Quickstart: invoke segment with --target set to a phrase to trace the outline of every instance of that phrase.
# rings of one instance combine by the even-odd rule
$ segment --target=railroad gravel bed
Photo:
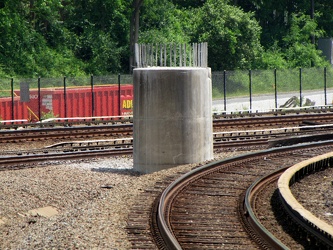
[[[195,165],[186,165],[145,175],[141,175],[132,170],[133,162],[131,155],[106,159],[95,159],[76,161],[52,162],[33,168],[0,172],[1,177],[0,190],[0,249],[126,249],[131,248],[126,229],[129,212],[137,197],[145,190],[154,186],[156,182],[174,174],[192,169]],[[56,210],[57,214],[47,217],[31,212],[32,209],[51,208]],[[235,156],[242,152],[216,154],[216,158]]]
[[[333,169],[332,167],[322,171],[318,172],[314,174],[306,176],[306,177],[295,183],[290,188],[297,201],[306,209],[312,213],[317,217],[322,220],[331,225],[333,225]]]
[[[261,224],[279,240],[290,249],[304,249],[304,242],[299,242],[295,239],[298,239],[297,231],[290,227],[290,223],[289,218],[286,213],[280,201],[277,188],[277,183],[273,182],[266,186],[264,190],[261,192],[257,202],[256,203],[256,210],[255,212]]]
[[[0,172],[1,177],[0,188],[0,249],[132,249],[126,230],[128,216],[132,206],[141,193],[155,185],[155,183],[177,173],[192,170],[196,165],[186,165],[145,175],[140,175],[132,169],[133,161],[130,156],[75,161],[51,162],[34,168]],[[307,177],[292,187],[296,197],[305,207],[323,219],[328,219],[331,225],[333,221],[333,200],[332,191],[333,169]],[[30,210],[46,207],[56,208],[57,214],[47,217],[29,213]],[[244,153],[236,151],[216,154],[215,159],[226,158]],[[5,146],[8,150],[25,148],[23,144]],[[31,148],[41,147],[36,145]]]
[[[333,168],[329,168],[324,171],[318,172],[314,174],[307,176],[303,179],[293,184],[290,188],[297,201],[306,209],[312,213],[317,217],[333,226]],[[276,181],[267,186],[260,196],[260,201],[256,205],[256,213],[260,215],[258,217],[263,226],[275,236],[290,249],[311,249],[311,246],[305,244],[310,242],[303,241],[299,242],[293,239],[299,239],[298,231],[293,228],[290,228],[290,222],[286,213],[279,200],[278,190]],[[276,218],[279,222],[275,221]]]

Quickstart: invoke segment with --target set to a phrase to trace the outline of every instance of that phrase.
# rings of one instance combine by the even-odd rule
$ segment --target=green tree
[[[92,1],[80,0],[69,1],[72,8],[67,8],[64,14],[66,17],[65,27],[72,32],[74,37],[72,45],[72,49],[78,59],[82,60],[86,65],[86,73],[99,74],[122,72],[126,68],[128,72],[129,42],[129,30],[130,2],[123,0],[96,0]]]
[[[158,0],[150,1],[152,0],[146,0],[142,7],[142,14],[141,18],[142,22],[140,27],[139,38],[139,43],[184,43],[190,41],[190,35],[193,30],[191,28],[192,17],[191,16],[191,11],[180,9],[170,1]]]
[[[171,2],[181,8],[197,8],[202,6],[206,1],[207,0],[172,0]]]
[[[0,64],[3,71],[10,75],[33,76],[80,75],[89,73],[96,74],[102,74],[120,72],[128,67],[129,14],[130,12],[128,0],[95,0],[91,1],[81,0],[22,0],[4,0],[0,10]]]
[[[260,25],[262,28],[261,41],[263,46],[267,48],[278,41],[280,42],[285,35],[288,31],[290,27],[290,23],[293,13],[299,13],[310,14],[311,4],[310,0],[281,0],[277,1],[273,0],[250,0],[248,1],[234,1],[234,4],[242,8],[246,12],[253,12]]]
[[[261,29],[254,17],[252,13],[246,13],[238,7],[232,6],[227,4],[227,1],[221,0],[216,1],[208,0],[203,6],[201,10],[199,24],[197,30],[197,37],[202,42],[208,42],[208,47],[209,55],[208,62],[212,70],[248,69],[251,68],[259,57],[262,50],[260,43],[260,37]]]
[[[288,66],[292,68],[297,67],[302,67],[321,66],[326,65],[325,59],[322,56],[320,51],[316,49],[316,45],[311,43],[311,36],[320,37],[323,35],[323,31],[317,29],[317,23],[307,15],[303,14],[293,14],[292,17],[290,30],[283,39],[284,45],[283,50],[284,48],[285,57],[288,62]]]
[[[58,1],[48,1],[44,0],[32,1],[6,0],[0,10],[0,28],[1,32],[0,39],[0,63],[4,72],[9,75],[32,76],[48,76],[70,74],[82,74],[82,70],[80,62],[76,60],[71,51],[63,46],[49,46],[55,40],[50,38],[53,30],[62,30],[62,28],[53,29],[58,18],[58,11],[61,6]],[[56,2],[58,3],[53,5]]]
[[[240,7],[246,12],[253,11],[262,28],[262,34],[261,38],[262,44],[265,48],[268,48],[277,42],[279,46],[282,46],[283,39],[289,31],[292,24],[293,15],[295,14],[299,15],[304,14],[314,18],[317,23],[319,30],[324,30],[327,37],[333,37],[333,4],[331,0],[281,0],[277,1],[273,0],[254,0],[244,1],[234,0],[232,3]],[[315,41],[320,37],[316,37]]]
[[[261,59],[257,63],[258,68],[293,68],[300,67],[323,66],[327,66],[328,64],[323,57],[321,51],[317,50],[316,45],[312,43],[312,37],[320,37],[323,35],[323,31],[317,29],[317,24],[315,19],[311,19],[309,15],[301,14],[293,14],[290,23],[290,30],[284,35],[279,43],[280,47],[277,41],[263,53]]]
[[[331,0],[314,0],[315,6],[314,4],[314,9],[315,13],[321,14],[314,18],[316,20],[318,24],[318,28],[324,30],[325,32],[325,36],[329,37],[333,37],[333,4]]]
[[[254,68],[261,69],[279,69],[288,68],[288,63],[282,50],[278,45],[278,43],[277,42],[263,52],[260,59],[256,61],[256,67]]]
[[[208,42],[209,54],[209,65],[213,70],[232,69],[302,67],[313,65],[324,65],[319,52],[315,50],[315,45],[312,38],[333,37],[333,5],[331,0],[283,0],[279,1],[269,0],[251,0],[245,1],[233,0],[88,0],[3,0],[0,3],[0,76],[49,76],[93,74],[104,74],[130,71],[132,64],[134,42],[147,43],[175,43]],[[314,18],[310,18],[312,1],[314,5]]]

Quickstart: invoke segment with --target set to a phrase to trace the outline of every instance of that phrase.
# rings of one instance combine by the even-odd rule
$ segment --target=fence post
[[[11,78],[11,105],[12,103],[11,108],[11,120],[14,120],[15,116],[14,115],[14,80],[15,79]]]
[[[174,65],[176,68],[177,64],[177,45],[175,42],[174,47]]]
[[[170,42],[169,47],[169,67],[172,67],[172,45]]]
[[[300,90],[300,107],[302,107],[302,68],[299,68],[299,76]]]
[[[120,94],[121,89],[120,84],[121,83],[120,72],[118,75],[118,115],[121,116],[121,92]]]
[[[275,67],[274,72],[274,82],[275,96],[275,108],[277,111],[277,105],[278,107],[277,102],[277,71]]]
[[[327,69],[328,68],[324,67],[324,91],[325,105],[327,105]]]
[[[66,75],[63,80],[64,96],[64,113],[66,119],[67,117],[67,100],[66,85]]]
[[[91,76],[91,99],[92,97],[91,106],[92,104],[91,109],[91,116],[94,117],[94,79],[92,74]]]
[[[38,117],[40,122],[42,120],[41,113],[41,84],[40,77],[38,77]]]
[[[182,67],[182,46],[183,45],[179,44],[179,67]]]
[[[226,111],[226,102],[227,104],[226,99],[226,70],[224,70],[223,86],[224,92],[224,111]]]
[[[250,105],[250,111],[252,111],[252,72],[250,68],[249,73],[249,91]]]

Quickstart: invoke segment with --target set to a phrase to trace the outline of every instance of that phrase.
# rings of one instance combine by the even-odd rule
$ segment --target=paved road
[[[253,96],[251,104],[250,106],[250,98],[248,97],[231,98],[227,98],[226,103],[226,110],[223,99],[213,100],[213,111],[219,112],[224,110],[228,112],[237,111],[243,111],[247,110],[258,111],[266,111],[271,110],[275,108],[275,97],[274,93],[270,95],[261,95]],[[321,105],[325,105],[325,95],[324,91],[302,91],[303,100],[308,98],[312,102],[317,106]],[[295,92],[291,93],[277,94],[277,107],[283,105],[291,98],[295,96],[299,99],[300,93]],[[333,104],[333,90],[331,89],[327,90],[326,99],[327,104]],[[250,108],[252,104],[252,109]]]

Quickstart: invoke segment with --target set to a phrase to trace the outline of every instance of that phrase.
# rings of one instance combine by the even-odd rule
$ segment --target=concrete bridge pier
[[[204,162],[213,158],[212,113],[212,97],[211,74],[210,68],[188,67],[153,67],[151,68],[140,68],[134,69],[134,103],[133,107],[134,121],[134,153],[133,157],[135,170],[142,173],[149,173],[185,164]]]

